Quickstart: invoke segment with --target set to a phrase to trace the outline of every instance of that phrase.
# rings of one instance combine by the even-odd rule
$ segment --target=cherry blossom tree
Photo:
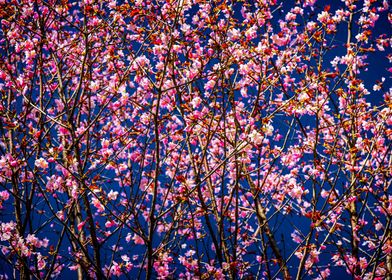
[[[330,5],[314,0],[295,1],[153,0],[81,0],[0,0],[0,218],[0,278],[41,279],[68,277],[75,279],[143,278],[148,279],[286,279],[351,277],[355,279],[392,279],[392,151],[391,29],[392,18],[388,1],[364,0],[331,1]]]

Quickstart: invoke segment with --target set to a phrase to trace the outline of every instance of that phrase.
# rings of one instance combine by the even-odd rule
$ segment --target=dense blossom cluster
[[[337,273],[350,275],[356,279],[383,279],[392,275],[392,142],[391,33],[392,16],[387,0],[347,0],[325,5],[323,1],[227,0],[79,0],[0,0],[0,278],[43,279],[62,277],[106,279],[116,277],[156,279],[254,279],[333,278]]]

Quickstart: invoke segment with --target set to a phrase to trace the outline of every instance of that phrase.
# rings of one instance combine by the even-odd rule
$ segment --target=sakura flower
[[[327,279],[330,275],[331,272],[329,268],[327,268],[323,270],[320,272],[321,279]]]
[[[368,263],[366,259],[367,258],[361,257],[360,257],[359,261],[359,265],[361,269],[366,269],[368,265]]]
[[[144,245],[144,241],[139,235],[135,234],[133,238],[132,238],[135,244],[138,245]]]
[[[198,96],[196,96],[196,97],[192,99],[191,103],[194,109],[195,109],[200,105],[202,101],[200,97]]]
[[[110,270],[111,275],[117,276],[117,277],[122,275],[121,266],[121,265],[114,261],[113,262],[113,263]]]
[[[87,221],[84,221],[80,222],[77,226],[78,231],[80,232],[83,228],[86,222]]]
[[[95,81],[92,81],[90,84],[90,88],[92,92],[96,92],[99,88],[100,84],[99,86],[99,82]]]
[[[381,82],[377,82],[377,83],[373,85],[373,90],[376,91],[380,91],[385,80],[385,76],[384,78],[383,76]]]
[[[328,22],[330,18],[330,16],[328,12],[324,11],[322,11],[318,16],[317,18],[320,22],[325,24],[328,23]]]
[[[378,231],[382,229],[383,227],[382,223],[379,222],[375,225],[375,229]]]
[[[122,255],[121,258],[123,261],[128,262],[130,261],[130,258],[126,255]]]
[[[1,191],[0,194],[0,201],[4,201],[9,199],[9,192],[5,190],[6,191]]]
[[[307,0],[303,1],[303,6],[306,7],[308,6],[313,7],[315,4],[317,0]]]
[[[132,237],[132,234],[130,233],[128,233],[125,239],[127,243],[128,242],[129,243]]]
[[[97,198],[93,197],[92,199],[92,203],[97,209],[98,213],[103,212],[105,209],[103,205],[101,203]]]
[[[45,258],[39,253],[38,252],[37,259],[38,269],[41,270],[43,270],[45,268],[46,264]]]
[[[230,29],[228,32],[228,36],[231,41],[234,41],[239,39],[241,35],[241,33],[239,29],[232,28],[234,29]]]
[[[108,199],[111,200],[116,200],[118,196],[119,193],[116,191],[110,190],[110,191],[107,195]]]
[[[214,80],[210,80],[205,84],[205,88],[204,86],[205,90],[209,91],[207,90],[212,90],[215,86],[216,82]]]
[[[295,184],[291,189],[289,192],[289,194],[291,197],[296,199],[300,201],[304,191],[303,191],[302,187],[299,186]]]
[[[303,242],[302,241],[302,239],[299,235],[298,231],[296,230],[291,234],[291,238],[292,237],[294,242],[299,243]]]
[[[247,30],[246,29],[245,35],[247,39],[247,40],[251,40],[257,37],[257,25],[253,25],[252,27]]]
[[[251,134],[249,136],[250,139],[255,145],[260,146],[261,146],[264,138],[260,133],[255,130],[253,130]]]
[[[41,158],[37,159],[35,162],[35,166],[36,166],[45,170],[46,169],[48,168],[48,163],[45,159]]]
[[[108,228],[116,226],[117,223],[115,221],[111,220],[110,220],[105,223],[105,227]]]

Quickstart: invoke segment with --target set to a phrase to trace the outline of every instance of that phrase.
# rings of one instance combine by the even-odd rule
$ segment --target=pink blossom
[[[132,239],[136,245],[143,245],[145,244],[144,240],[138,235],[136,233]]]
[[[294,242],[299,243],[303,242],[302,241],[302,239],[299,235],[297,231],[295,231],[291,234],[291,238],[292,237]]]
[[[38,268],[39,270],[43,270],[45,268],[46,264],[45,258],[39,253],[38,254],[37,258],[38,260]]]
[[[105,208],[97,198],[93,197],[92,198],[92,203],[97,209],[98,213],[102,212],[106,209]]]
[[[5,190],[6,191],[1,191],[0,194],[0,200],[4,201],[9,199],[9,192]]]
[[[121,266],[116,262],[114,260],[110,270],[111,275],[117,276],[117,277],[122,275]]]
[[[77,226],[78,231],[80,232],[83,228],[86,222],[87,221],[84,221],[80,222]]]
[[[207,90],[212,90],[215,86],[216,82],[214,80],[210,80],[205,84],[205,88],[204,86],[205,90],[209,91]]]
[[[35,162],[35,166],[36,166],[45,170],[46,169],[48,168],[48,163],[45,159],[41,158],[37,159]]]
[[[114,221],[109,221],[111,220],[107,221],[105,224],[105,227],[108,228],[116,226],[118,224]]]
[[[110,191],[107,195],[109,200],[116,200],[118,196],[119,193],[116,191],[110,190]]]

